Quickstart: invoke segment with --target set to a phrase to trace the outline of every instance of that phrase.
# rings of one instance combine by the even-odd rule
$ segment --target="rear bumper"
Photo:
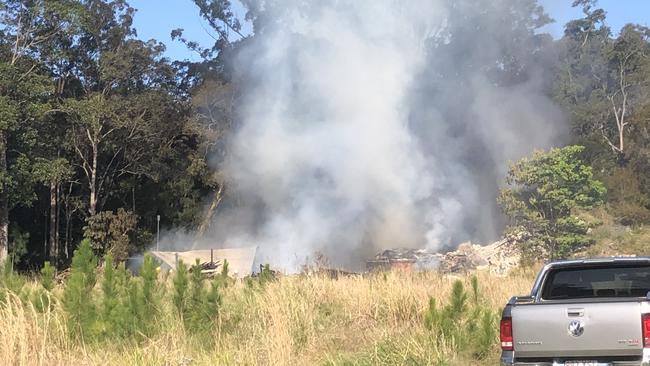
[[[560,359],[558,360],[539,362],[540,361],[532,362],[526,362],[518,361],[515,357],[515,352],[509,351],[503,351],[501,357],[501,365],[504,366],[564,366],[564,362]],[[619,361],[615,360],[602,361],[597,365],[602,366],[650,366],[650,348],[644,348],[642,359],[633,361],[628,360],[622,361],[624,360]],[[549,359],[553,359],[553,357],[548,357]]]

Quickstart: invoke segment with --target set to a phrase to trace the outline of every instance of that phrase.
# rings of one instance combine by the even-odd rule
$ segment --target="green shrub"
[[[450,303],[446,309],[446,315],[457,322],[460,320],[465,313],[467,309],[467,294],[464,288],[463,282],[457,279],[453,284],[452,291],[450,299]]]
[[[2,272],[0,276],[0,286],[9,291],[15,294],[19,295],[22,289],[26,282],[26,280],[24,277],[17,274],[13,271],[13,260],[11,257],[7,257],[2,265]]]
[[[183,261],[179,261],[176,267],[175,274],[173,280],[173,294],[172,301],[179,315],[182,317],[184,313],[186,305],[186,296],[188,289],[188,285],[189,281],[187,268]]]
[[[110,319],[110,316],[113,310],[117,305],[118,301],[116,290],[115,278],[113,264],[113,257],[109,252],[104,259],[104,273],[101,286],[103,294],[102,303],[102,315],[106,320]]]
[[[424,322],[426,329],[430,330],[434,330],[438,325],[440,321],[439,318],[439,313],[437,309],[436,300],[432,297],[430,297],[429,302],[428,308],[424,316]]]
[[[29,296],[30,301],[36,310],[43,313],[46,310],[51,308],[54,298],[50,294],[54,287],[55,268],[51,265],[49,261],[46,261],[41,271],[40,283],[42,287],[34,289]]]
[[[232,280],[229,276],[229,263],[228,261],[224,259],[223,262],[221,271],[219,275],[215,276],[215,279],[220,287],[227,287],[231,284]]]
[[[184,318],[186,327],[191,330],[196,330],[202,326],[201,322],[203,320],[201,315],[202,307],[202,303],[205,297],[204,278],[201,272],[201,268],[198,258],[195,264],[191,267],[190,278],[190,291],[189,296],[185,310]]]
[[[471,276],[471,283],[473,298],[474,305],[477,306],[479,305],[479,294],[478,283],[478,279],[476,275]]]
[[[125,330],[127,335],[132,336],[140,333],[143,327],[143,321],[145,309],[144,309],[142,301],[142,293],[140,283],[130,276],[126,287],[126,294],[122,294],[123,301],[126,300],[126,307],[128,310],[129,323]]]
[[[121,338],[130,337],[136,335],[139,328],[137,315],[138,315],[137,307],[134,311],[131,297],[133,291],[134,282],[130,274],[126,269],[124,263],[120,263],[117,268],[114,281],[115,285],[115,301],[109,314],[107,314],[106,321],[110,323],[108,326],[109,335]]]
[[[157,266],[153,258],[150,254],[145,254],[144,259],[143,266],[140,273],[142,280],[142,298],[140,306],[142,307],[142,326],[141,328],[144,334],[150,334],[154,324],[154,321],[159,312],[161,298],[160,297],[160,286],[158,280]]]
[[[258,279],[260,285],[263,286],[270,282],[274,281],[275,279],[273,273],[270,268],[270,264],[266,264],[261,267],[261,270]]]
[[[509,231],[527,233],[527,239],[521,243],[525,259],[550,257],[551,259],[564,258],[591,243],[586,234],[590,226],[586,222],[575,215],[576,211],[592,209],[602,204],[606,193],[606,187],[593,176],[592,168],[583,162],[580,155],[585,149],[581,146],[568,146],[563,148],[553,149],[547,152],[535,152],[531,158],[524,158],[511,166],[506,179],[508,187],[501,190],[498,201],[503,211],[509,219]]]
[[[191,267],[188,281],[187,268],[183,265],[177,267],[177,272],[174,278],[174,294],[173,301],[177,311],[181,316],[186,330],[191,333],[205,333],[210,331],[219,312],[222,301],[222,297],[220,291],[220,287],[223,282],[223,278],[218,274],[211,282],[209,288],[206,288],[204,275],[201,271],[201,267],[198,259],[196,264]]]
[[[450,346],[457,352],[467,352],[472,358],[480,360],[487,358],[494,349],[496,342],[495,317],[490,310],[481,304],[480,294],[477,277],[473,276],[471,280],[473,300],[471,307],[467,304],[468,295],[464,288],[463,282],[458,280],[453,283],[448,304],[441,309],[438,309],[435,299],[430,298],[428,308],[424,315],[424,326],[434,334],[437,347]]]
[[[31,290],[27,290],[27,292],[22,294],[21,298],[28,298],[32,305],[36,311],[42,313],[47,310],[52,308],[52,298],[46,290],[41,287],[38,287]]]
[[[488,309],[483,309],[480,323],[476,331],[476,336],[472,339],[474,340],[473,349],[473,357],[480,360],[486,359],[494,349],[497,337],[496,330],[496,318],[492,312]]]
[[[104,272],[101,285],[102,293],[103,294],[101,307],[102,329],[105,336],[112,336],[121,333],[119,330],[125,322],[120,319],[117,319],[121,312],[117,310],[120,305],[120,300],[117,288],[115,270],[113,264],[113,257],[109,252],[104,259]]]
[[[46,261],[43,268],[41,270],[41,284],[44,289],[48,291],[52,291],[54,287],[54,280],[56,271],[55,267],[51,265],[49,261]]]
[[[68,328],[72,337],[82,340],[89,338],[94,335],[96,319],[96,310],[92,295],[91,293],[95,284],[96,276],[95,272],[97,263],[95,256],[93,255],[89,240],[83,240],[78,248],[74,253],[69,277],[65,285],[63,297],[63,307],[66,313],[68,322]]]
[[[222,304],[222,296],[220,292],[220,286],[221,282],[216,278],[211,282],[209,291],[207,292],[206,301],[204,302],[203,311],[205,317],[211,324],[218,315],[220,308]]]

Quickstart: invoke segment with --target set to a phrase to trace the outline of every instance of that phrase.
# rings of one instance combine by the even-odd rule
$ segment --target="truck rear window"
[[[615,266],[609,265],[606,267],[601,266],[573,268],[560,268],[550,271],[544,285],[542,293],[542,299],[549,300],[616,297],[645,297],[650,290],[650,267],[646,265],[639,265],[633,266],[629,265]]]

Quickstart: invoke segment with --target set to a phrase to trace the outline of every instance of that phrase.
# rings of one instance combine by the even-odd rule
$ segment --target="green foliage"
[[[529,237],[525,244],[525,254],[535,257],[546,256],[553,258],[568,256],[577,249],[589,243],[586,235],[589,225],[575,214],[576,209],[590,209],[602,203],[606,190],[603,184],[594,178],[591,167],[584,165],[579,156],[584,148],[579,146],[570,146],[560,149],[552,149],[548,152],[536,152],[532,158],[525,158],[514,164],[508,173],[507,182],[511,187],[502,190],[499,198],[499,202],[504,212],[510,218],[510,229],[525,232]]]
[[[183,29],[176,29],[171,32],[172,40],[177,39],[183,43],[191,50],[197,53],[203,58],[207,60],[218,56],[220,52],[230,46],[230,33],[236,34],[241,38],[243,38],[240,21],[231,10],[231,2],[220,0],[193,0],[194,4],[198,7],[200,16],[206,20],[210,28],[212,33],[216,35],[214,45],[208,48],[203,48],[196,42],[187,39],[183,37]]]
[[[68,326],[71,336],[82,340],[94,336],[96,316],[96,307],[91,294],[95,285],[97,260],[93,254],[89,239],[84,239],[77,250],[75,250],[70,271],[70,275],[66,283],[64,290],[62,303],[68,319]]]
[[[104,258],[104,271],[101,286],[103,295],[102,302],[102,316],[104,320],[108,321],[113,313],[113,311],[119,302],[116,285],[114,264],[112,255],[109,253]]]
[[[97,1],[92,4],[78,0],[25,2],[9,0],[0,5],[0,149],[7,164],[0,167],[0,195],[7,200],[8,206],[0,215],[9,215],[11,238],[17,238],[17,223],[23,227],[48,227],[43,220],[52,214],[60,229],[66,227],[66,238],[77,238],[84,234],[84,224],[89,226],[87,235],[99,255],[111,250],[115,261],[120,262],[130,253],[141,249],[151,236],[148,223],[134,222],[133,217],[148,218],[160,213],[163,225],[184,225],[192,223],[200,214],[202,198],[215,186],[206,159],[214,140],[210,135],[214,126],[231,126],[222,114],[208,124],[197,123],[192,116],[190,94],[201,78],[184,77],[181,66],[177,70],[163,55],[165,47],[159,42],[138,40],[132,23],[135,10],[124,1]],[[43,253],[43,236],[30,229],[32,236],[12,243],[16,265],[22,258],[21,253]],[[50,225],[48,238],[56,238],[54,225]],[[0,238],[0,249],[7,247],[7,238]],[[20,206],[31,206],[31,210],[13,210]],[[22,267],[33,267],[34,263],[20,263]],[[94,216],[105,211],[113,215]],[[68,264],[70,258],[59,258]]]
[[[463,283],[459,279],[453,283],[451,295],[450,302],[446,310],[446,315],[453,320],[457,321],[466,313],[467,309],[467,294],[465,291]]]
[[[429,330],[434,330],[435,327],[440,324],[440,319],[439,321],[440,314],[437,307],[436,300],[432,297],[429,298],[428,308],[424,316],[424,321],[425,327]]]
[[[112,256],[110,252],[105,258],[105,266],[102,287],[103,296],[102,300],[101,323],[99,327],[103,336],[111,338],[126,338],[139,339],[143,337],[148,337],[154,334],[156,328],[155,323],[159,313],[160,300],[159,293],[159,286],[155,264],[151,256],[145,256],[144,263],[141,273],[141,280],[132,277],[125,268],[124,263],[120,263],[115,271]]]
[[[486,309],[482,312],[482,316],[480,319],[480,323],[476,332],[476,338],[474,338],[473,352],[473,356],[478,359],[486,359],[494,349],[495,342],[498,337],[496,332],[497,326],[496,321],[496,317],[490,310]]]
[[[454,348],[456,352],[467,353],[473,358],[479,360],[487,358],[494,350],[497,339],[495,327],[496,318],[489,308],[482,305],[479,297],[478,280],[475,275],[471,280],[472,291],[474,296],[474,300],[471,306],[467,303],[468,295],[461,280],[457,280],[453,283],[448,304],[439,309],[434,298],[430,298],[428,308],[424,315],[424,326],[435,335],[437,346],[445,345]]]
[[[199,261],[197,258],[195,265],[192,266],[190,270],[190,291],[185,313],[184,319],[186,322],[186,326],[190,329],[195,329],[201,326],[201,314],[200,314],[202,302],[205,296],[204,279],[203,275],[201,272],[201,266]]]
[[[229,275],[229,263],[225,258],[223,261],[221,273],[220,274],[222,278],[227,278]]]
[[[186,298],[188,290],[189,281],[188,276],[188,272],[187,267],[182,260],[179,260],[176,266],[175,274],[173,280],[173,294],[172,301],[178,313],[181,317],[184,315],[186,307],[187,300]]]
[[[10,245],[9,250],[9,256],[11,257],[14,264],[20,264],[28,252],[28,244],[30,236],[29,232],[22,231],[18,227],[14,227],[9,236]]]
[[[647,209],[650,205],[650,200],[645,192],[640,176],[629,166],[627,167],[618,167],[608,170],[607,174],[603,177],[603,183],[606,185],[608,194],[607,199],[610,214],[621,224],[630,226],[650,223],[650,210]]]
[[[133,251],[133,244],[135,236],[135,231],[138,219],[136,215],[129,211],[119,208],[116,213],[110,212],[101,212],[87,219],[87,225],[84,229],[84,236],[89,239],[95,252],[101,255],[107,251],[111,253],[113,257],[117,262],[121,262],[127,259],[130,251]]]
[[[49,261],[45,261],[42,269],[41,270],[41,284],[43,288],[49,292],[53,291],[54,285],[54,280],[56,272],[56,268],[51,265]]]
[[[479,294],[478,281],[478,277],[474,274],[471,278],[471,283],[473,298],[474,305],[479,305]]]
[[[2,272],[0,278],[0,285],[5,289],[15,294],[20,294],[21,291],[26,282],[25,278],[15,273],[13,269],[13,262],[11,257],[5,260],[2,264]]]
[[[229,265],[228,261],[224,259],[222,264],[221,271],[220,273],[215,275],[214,278],[214,282],[218,284],[219,287],[227,288],[234,280],[233,279],[229,277]]]
[[[124,263],[120,263],[115,272],[115,299],[110,313],[105,314],[104,323],[106,331],[106,335],[110,337],[123,338],[135,337],[136,335],[140,335],[139,330],[141,329],[140,320],[138,316],[142,311],[132,299],[134,288],[134,281],[130,274],[126,269]]]
[[[51,308],[55,301],[52,291],[54,287],[54,282],[56,270],[47,260],[41,270],[40,280],[41,286],[31,290],[29,295],[29,299],[36,310],[40,312],[43,312]]]
[[[126,302],[125,306],[128,310],[129,320],[129,325],[126,329],[126,335],[131,336],[141,328],[142,324],[143,314],[146,310],[142,305],[141,288],[139,283],[129,276],[125,286],[126,292],[121,295],[123,302]]]
[[[220,278],[215,277],[210,285],[209,289],[205,288],[204,278],[199,261],[197,260],[195,265],[191,267],[190,284],[190,291],[183,318],[186,329],[195,333],[207,332],[211,329],[217,315],[222,302],[219,287],[221,282]]]
[[[160,304],[160,289],[159,287],[157,265],[151,254],[145,254],[142,268],[140,272],[140,275],[142,279],[142,310],[143,317],[142,321],[144,330],[147,331],[152,328],[154,319],[159,312]]]
[[[263,286],[270,282],[274,281],[275,277],[273,273],[270,268],[270,265],[267,263],[262,266],[258,277],[260,286]]]
[[[222,303],[223,299],[220,290],[220,288],[222,281],[215,277],[211,283],[202,307],[202,317],[206,320],[208,324],[212,325],[216,319],[219,313]]]

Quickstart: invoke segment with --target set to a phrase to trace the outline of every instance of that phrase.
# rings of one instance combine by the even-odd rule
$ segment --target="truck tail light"
[[[500,335],[501,347],[503,351],[513,351],[513,343],[512,322],[512,318],[502,318],[500,324]],[[650,342],[650,317],[647,317],[648,333],[644,332],[644,341],[645,339],[645,334],[649,335],[648,336],[648,342]],[[646,318],[644,318],[644,331],[646,324]]]
[[[650,347],[650,313],[646,314],[642,314],[642,330],[643,342],[644,348]]]

